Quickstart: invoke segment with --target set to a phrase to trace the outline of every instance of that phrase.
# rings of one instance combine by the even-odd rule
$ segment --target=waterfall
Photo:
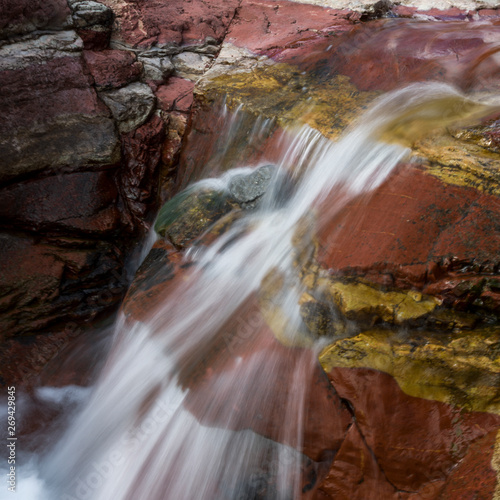
[[[193,245],[183,258],[191,264],[163,303],[143,322],[118,319],[112,351],[92,394],[63,436],[44,459],[41,474],[53,500],[128,500],[259,499],[278,500],[308,498],[314,489],[315,479],[333,456],[311,448],[305,429],[311,416],[308,394],[314,377],[321,379],[316,358],[325,341],[306,334],[298,305],[305,288],[299,275],[314,251],[313,233],[325,218],[341,210],[349,200],[380,185],[400,162],[408,157],[410,140],[422,132],[471,115],[481,106],[445,84],[416,84],[381,97],[335,144],[307,126],[288,134],[271,185],[258,209],[248,211],[211,245]],[[224,188],[241,168],[193,187],[214,183]]]

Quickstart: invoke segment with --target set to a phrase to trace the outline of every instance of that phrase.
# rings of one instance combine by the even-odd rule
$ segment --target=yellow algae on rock
[[[363,283],[355,282],[328,281],[323,279],[320,286],[324,287],[339,309],[341,313],[349,319],[378,319],[393,324],[399,324],[420,318],[432,312],[440,302],[434,297],[423,297],[412,292],[399,292],[393,291],[385,292]]]
[[[488,150],[478,145],[453,137],[449,134],[445,133],[429,137],[418,142],[414,146],[415,156],[427,160],[424,166],[427,172],[444,182],[455,185],[471,187],[480,191],[500,196],[500,154]]]
[[[403,391],[411,396],[440,401],[473,411],[483,411],[500,414],[500,328],[490,328],[452,335],[436,334],[421,332],[411,338],[399,333],[387,330],[374,330],[361,333],[354,337],[337,340],[322,351],[319,357],[321,364],[327,373],[336,367],[369,368],[382,371],[394,377]]]
[[[367,104],[377,96],[380,92],[364,92],[357,89],[346,76],[340,75],[321,80],[301,72],[294,66],[284,63],[266,64],[262,63],[246,71],[236,70],[209,72],[199,81],[195,90],[198,99],[211,102],[225,95],[229,107],[235,108],[240,104],[244,104],[245,110],[269,118],[273,118],[283,127],[300,124],[307,124],[316,129],[329,138],[336,138],[357,115],[360,109],[366,108]]]

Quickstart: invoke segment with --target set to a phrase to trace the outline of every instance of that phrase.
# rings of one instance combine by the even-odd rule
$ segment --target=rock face
[[[2,382],[25,382],[44,366],[39,363],[22,373],[12,369],[8,353],[19,353],[12,335],[25,342],[24,337],[42,331],[48,336],[29,340],[30,344],[50,347],[73,321],[90,321],[118,305],[129,281],[124,272],[124,264],[137,239],[148,227],[151,208],[157,204],[159,172],[167,179],[174,167],[192,100],[192,83],[181,78],[167,82],[174,69],[169,56],[147,47],[141,51],[113,49],[109,46],[115,12],[102,2],[73,0],[68,3],[55,0],[48,2],[0,2],[0,83],[0,104],[5,111],[1,125],[0,151],[4,159],[0,170],[2,265],[0,322],[2,326]],[[168,86],[172,100],[178,106],[160,107],[154,93],[158,85]],[[215,39],[198,44],[195,49],[211,53]]]

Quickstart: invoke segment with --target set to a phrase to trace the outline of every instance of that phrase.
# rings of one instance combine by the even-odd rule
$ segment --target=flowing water
[[[330,218],[352,198],[381,184],[399,163],[409,157],[409,143],[424,131],[484,113],[486,106],[464,96],[445,84],[419,84],[388,94],[379,100],[335,144],[307,126],[288,134],[280,148],[283,152],[271,185],[257,209],[248,211],[210,245],[194,244],[184,257],[189,266],[159,307],[153,309],[144,321],[120,318],[116,327],[113,347],[99,379],[64,435],[58,437],[58,442],[40,461],[25,499],[98,500],[288,499],[311,498],[317,480],[333,457],[331,447],[317,436],[317,423],[331,407],[311,398],[311,386],[325,383],[315,358],[326,340],[311,337],[305,329],[298,305],[304,290],[300,269],[310,261],[314,253],[313,234],[326,218]],[[234,176],[249,171],[243,164],[216,179],[201,181],[194,189],[208,186],[227,187]],[[46,390],[42,397],[67,398],[79,396],[67,389],[65,393]],[[270,124],[263,119],[252,133],[262,136]],[[341,411],[327,415],[334,425],[341,425]]]

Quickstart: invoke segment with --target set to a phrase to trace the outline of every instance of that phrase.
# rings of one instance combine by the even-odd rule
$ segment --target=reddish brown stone
[[[103,50],[109,48],[112,33],[111,30],[101,30],[89,28],[87,29],[83,28],[77,30],[78,34],[82,40],[85,49],[90,50]]]
[[[165,132],[165,123],[161,118],[155,115],[152,119],[137,129],[127,134],[122,134],[122,144],[124,164],[121,174],[121,191],[130,214],[135,218],[134,226],[141,226],[144,222],[144,217],[147,211],[156,200],[158,172]]]
[[[364,438],[367,446],[372,450],[377,461],[390,483],[400,490],[418,492],[425,483],[445,480],[454,466],[466,453],[471,443],[493,430],[497,430],[500,424],[500,417],[492,414],[466,411],[440,402],[411,397],[402,392],[397,383],[390,375],[370,369],[334,368],[328,375],[339,396],[348,400],[353,407],[359,429]]]
[[[159,107],[164,111],[171,111],[188,112],[192,106],[193,98],[194,82],[181,78],[173,77],[169,79],[167,84],[159,86],[155,93],[158,99]]]
[[[371,451],[367,447],[356,425],[352,424],[337,454],[327,475],[319,487],[321,495],[317,493],[316,500],[326,499],[345,500],[365,500],[369,499],[400,500],[396,489],[387,480],[384,474],[378,465]]]
[[[337,34],[352,29],[353,22],[360,18],[351,11],[345,11],[326,8],[320,6],[290,2],[277,3],[268,0],[260,2],[248,1],[243,3],[230,28],[226,41],[238,46],[247,48],[253,52],[270,56],[280,61],[286,61],[294,57],[296,52],[305,55],[318,40],[326,38],[330,32]]]
[[[2,338],[35,332],[62,321],[80,321],[92,319],[98,314],[115,306],[123,295],[126,282],[121,276],[123,264],[119,251],[114,245],[101,241],[74,239],[62,242],[55,238],[51,241],[5,234],[0,234],[0,252],[2,256],[0,263],[0,330]]]
[[[0,0],[0,39],[19,34],[24,34],[39,29],[45,29],[58,28],[70,24],[66,22],[70,15],[70,11],[66,0]]]
[[[66,234],[77,233],[105,233],[117,229],[119,225],[120,215],[117,209],[118,193],[113,171],[68,174],[15,184],[11,187],[4,189],[0,196],[0,216],[3,220],[3,224],[39,231],[52,231],[65,230]]]
[[[322,216],[324,223],[321,227],[319,235],[320,249],[319,260],[325,267],[336,270],[349,269],[374,269],[401,270],[401,266],[419,266],[414,276],[421,283],[423,271],[422,264],[426,264],[429,260],[438,260],[444,256],[455,255],[455,247],[442,247],[442,253],[433,249],[441,234],[446,230],[453,232],[454,224],[460,223],[472,203],[481,196],[476,190],[448,185],[414,167],[400,169],[372,193],[358,197],[330,218],[327,212]],[[469,239],[475,242],[476,247],[480,247],[483,236],[489,238],[484,232],[492,229],[477,227],[475,235],[469,235]],[[470,258],[466,254],[457,249],[459,258]],[[495,253],[490,253],[488,257],[495,259]],[[486,257],[487,249],[482,257]]]
[[[105,106],[98,100],[95,92],[91,87],[91,80],[85,70],[80,56],[62,57],[48,61],[44,64],[29,66],[23,69],[2,71],[0,77],[2,84],[0,88],[0,102],[3,108],[7,110],[1,124],[2,128],[18,127],[24,125],[28,125],[35,121],[40,122],[45,122],[52,118],[60,115],[81,114],[88,115],[109,114]]]
[[[116,16],[117,28],[117,37],[129,44],[142,47],[172,43],[179,44],[193,44],[203,42],[208,36],[221,41],[226,30],[234,15],[235,11],[239,4],[238,0],[191,0],[187,9],[184,1],[176,0],[167,2],[144,0],[127,0],[118,4],[113,0],[102,0],[102,2],[112,8]],[[140,19],[140,24],[136,21]]]
[[[314,71],[322,78],[330,78],[338,73],[348,76],[359,90],[378,90],[389,91],[409,83],[421,81],[445,81],[465,90],[478,89],[496,90],[500,83],[498,77],[499,64],[495,57],[497,50],[497,41],[500,37],[500,25],[493,23],[487,27],[477,22],[443,22],[423,23],[418,19],[386,19],[345,27],[339,31],[333,30],[336,36],[317,36],[307,41],[295,44],[293,52],[281,45],[265,54],[271,55],[276,60],[285,60],[306,71]]]
[[[489,433],[471,445],[466,455],[450,475],[445,485],[444,490],[439,498],[441,500],[489,500],[493,499],[497,484],[497,472],[493,470],[491,463],[498,431],[495,430]]]
[[[142,71],[142,64],[136,60],[136,56],[133,52],[120,50],[114,50],[92,51],[87,50],[83,52],[85,60],[87,66],[94,79],[96,86],[101,89],[119,88],[139,79]]]
[[[188,263],[183,262],[183,254],[176,249],[172,244],[160,238],[154,245],[150,252],[138,270],[123,302],[122,311],[130,321],[144,321],[152,315],[171,295],[175,293],[177,288],[190,272]]]

